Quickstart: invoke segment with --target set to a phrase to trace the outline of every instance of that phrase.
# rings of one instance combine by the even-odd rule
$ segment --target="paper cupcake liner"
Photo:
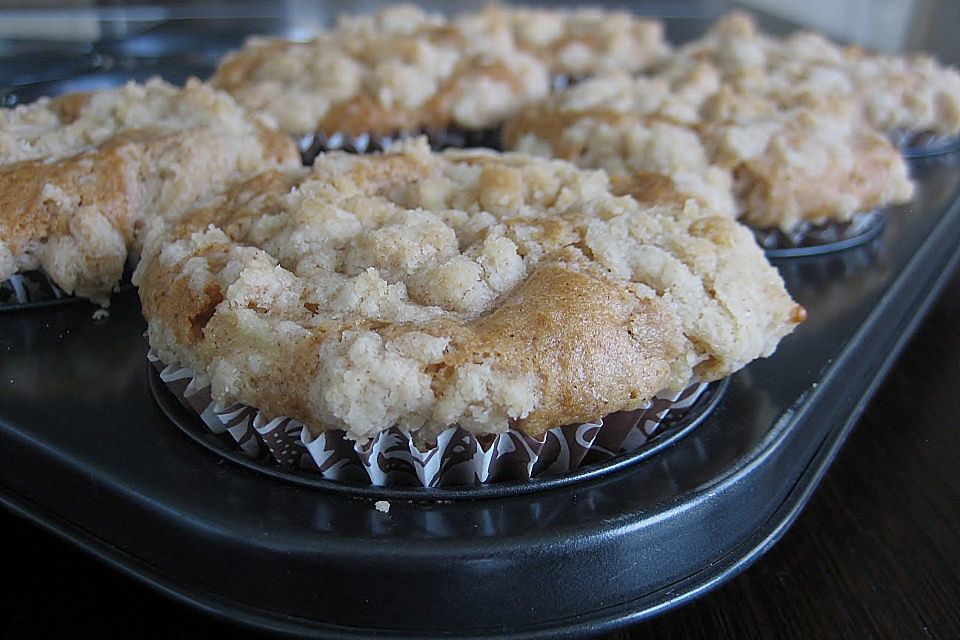
[[[301,137],[298,143],[304,165],[312,165],[317,156],[324,152],[340,150],[352,153],[373,153],[383,151],[395,141],[411,138],[422,135],[426,136],[432,149],[436,151],[448,148],[468,148],[483,147],[500,150],[500,127],[473,130],[460,127],[452,126],[440,130],[427,128],[409,132],[399,132],[388,135],[382,135],[365,133],[358,135],[354,135],[338,132],[328,134],[319,132]]]
[[[612,414],[596,421],[551,429],[540,440],[513,429],[501,434],[478,437],[461,427],[449,427],[438,436],[436,445],[424,451],[418,448],[408,433],[395,427],[380,432],[364,445],[348,439],[342,430],[331,430],[314,437],[302,423],[286,417],[268,419],[254,408],[238,403],[223,407],[212,399],[209,386],[198,385],[192,369],[166,365],[151,351],[147,357],[159,374],[159,378],[183,406],[199,417],[205,428],[247,456],[272,466],[316,473],[328,480],[384,486],[450,487],[522,480],[573,471],[581,467],[641,448],[664,433],[677,418],[694,405],[708,385],[695,382],[678,394],[657,397],[640,410]]]
[[[876,210],[856,214],[847,222],[831,222],[824,224],[804,223],[791,232],[785,232],[779,229],[762,229],[752,228],[757,243],[771,256],[802,255],[808,253],[822,253],[858,245],[873,238],[883,225],[883,213]]]
[[[890,141],[898,148],[905,157],[922,157],[943,154],[960,149],[960,135],[956,134],[949,135],[937,133],[930,131],[895,130],[889,133]]]
[[[303,163],[311,166],[318,155],[327,151],[343,150],[352,153],[369,153],[382,152],[393,142],[422,135],[426,136],[432,149],[437,151],[449,148],[487,148],[502,151],[501,138],[502,127],[498,126],[481,129],[469,129],[455,125],[440,129],[424,128],[409,132],[400,132],[384,135],[366,133],[355,135],[340,132],[328,133],[318,132],[303,136],[297,141]],[[567,74],[555,74],[550,77],[549,85],[551,94],[571,87],[585,79],[571,76]]]

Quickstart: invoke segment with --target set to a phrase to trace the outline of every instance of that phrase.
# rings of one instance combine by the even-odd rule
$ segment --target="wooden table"
[[[608,638],[821,638],[825,637],[960,638],[960,438],[960,275],[958,271],[883,384],[807,508],[781,542],[744,573],[696,602],[626,630],[611,634]],[[0,531],[5,532],[4,579],[0,580],[0,639],[31,638],[47,635],[69,638],[190,638],[255,637],[260,636],[183,607],[118,574],[26,522],[0,511]]]

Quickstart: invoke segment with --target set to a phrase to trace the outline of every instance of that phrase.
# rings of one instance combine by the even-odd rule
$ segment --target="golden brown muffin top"
[[[631,198],[612,195],[605,174],[528,156],[472,151],[432,153],[420,139],[383,155],[359,156],[331,153],[320,156],[312,170],[265,173],[173,224],[153,230],[136,276],[153,346],[165,361],[192,368],[220,402],[243,402],[273,417],[283,415],[303,421],[313,433],[339,427],[360,442],[395,424],[427,442],[455,423],[476,433],[496,433],[514,427],[536,436],[551,428],[637,407],[657,392],[684,387],[690,379],[715,380],[770,352],[803,316],[745,227],[696,206],[644,208]]]
[[[193,80],[181,89],[154,79],[146,84],[131,83],[121,88],[40,100],[34,103],[0,111],[0,280],[18,271],[42,267],[62,289],[106,304],[111,289],[119,280],[128,252],[138,252],[145,224],[155,216],[175,217],[234,180],[246,178],[269,167],[298,165],[298,157],[291,141],[258,119],[251,117],[228,95]]]
[[[821,110],[803,105],[787,108],[765,95],[725,84],[711,65],[699,63],[683,72],[636,79],[621,73],[602,75],[528,106],[504,125],[504,148],[538,155],[567,159],[584,168],[602,168],[608,172],[618,193],[629,193],[642,202],[652,204],[689,199],[760,228],[779,228],[787,232],[804,223],[845,222],[858,213],[910,199],[913,191],[906,164],[889,140],[858,120],[850,109]]]

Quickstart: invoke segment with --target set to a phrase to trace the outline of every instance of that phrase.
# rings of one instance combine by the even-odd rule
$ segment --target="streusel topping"
[[[664,66],[677,73],[693,65],[713,64],[725,82],[738,92],[756,95],[786,108],[804,107],[833,114],[848,112],[885,134],[901,131],[926,132],[948,135],[960,134],[960,74],[955,68],[942,66],[934,58],[924,55],[899,56],[870,53],[855,47],[843,47],[815,33],[800,31],[783,38],[775,38],[759,31],[751,16],[735,12],[716,22],[705,36],[681,48]]]
[[[667,49],[659,24],[622,14],[581,11],[514,10],[496,7],[448,20],[408,5],[396,5],[373,15],[342,18],[337,26],[307,42],[272,39],[253,39],[240,51],[225,58],[213,81],[250,109],[271,114],[284,130],[301,136],[311,132],[384,135],[428,129],[441,130],[453,125],[468,129],[492,128],[527,103],[548,94],[552,74],[586,75],[608,67],[624,67],[634,71],[659,63]]]
[[[296,417],[314,432],[340,427],[358,441],[397,424],[426,442],[454,423],[477,433],[496,433],[514,427],[536,436],[551,428],[637,407],[659,391],[682,388],[692,377],[710,381],[729,374],[756,358],[767,355],[803,316],[745,227],[694,205],[646,208],[632,198],[614,196],[603,172],[583,171],[566,162],[490,152],[462,151],[432,154],[421,139],[382,155],[324,154],[310,170],[265,173],[177,222],[153,230],[136,274],[152,345],[165,361],[191,367],[220,402],[245,402],[268,415]]]
[[[229,95],[192,80],[183,90],[156,79],[144,84],[130,83],[122,88],[39,100],[34,103],[0,111],[0,279],[6,279],[18,271],[42,267],[63,290],[106,304],[111,290],[119,280],[128,252],[138,252],[145,223],[156,216],[173,218],[231,182],[277,166],[295,166],[299,162],[292,143],[265,122],[249,116]]]
[[[525,108],[504,126],[504,148],[542,156],[565,158],[584,168],[603,168],[610,174],[616,193],[629,193],[645,204],[680,203],[690,198],[713,210],[761,228],[775,227],[788,231],[805,222],[820,224],[832,221],[846,221],[859,212],[908,200],[914,192],[905,161],[886,138],[855,119],[850,110],[819,110],[801,105],[788,108],[763,94],[734,88],[709,63],[698,64],[650,78],[634,78],[618,73],[594,78]]]

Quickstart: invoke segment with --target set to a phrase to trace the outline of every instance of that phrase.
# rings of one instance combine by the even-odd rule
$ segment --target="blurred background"
[[[132,2],[98,2],[91,0],[0,0],[0,39],[42,39],[53,38],[71,41],[86,41],[135,33],[165,20],[216,17],[242,21],[268,18],[265,28],[278,29],[289,35],[302,35],[326,24],[340,11],[369,12],[386,3],[368,0],[355,1],[283,0],[276,2],[229,2],[225,1],[148,3]],[[957,61],[960,49],[955,30],[960,23],[960,3],[955,0],[805,0],[801,2],[778,0],[678,0],[607,2],[643,13],[665,17],[692,14],[714,16],[736,6],[754,9],[827,34],[843,41],[858,43],[870,48],[893,52],[917,49],[932,44],[943,45],[944,56]],[[484,2],[434,2],[419,3],[441,11],[465,10],[482,6]],[[586,2],[560,2],[551,5],[591,4]]]
[[[189,76],[209,77],[221,55],[240,46],[250,34],[268,34],[303,39],[332,23],[338,14],[371,12],[389,3],[377,0],[294,0],[235,2],[223,0],[151,3],[80,0],[0,0],[0,105],[8,106],[47,94],[96,89],[119,84],[128,79],[145,80],[157,74],[172,82],[184,82]],[[835,39],[886,52],[930,51],[947,63],[960,63],[960,39],[956,38],[960,20],[960,0],[805,0],[801,2],[774,0],[644,0],[628,2],[614,0],[605,2],[521,2],[525,5],[578,6],[598,3],[664,19],[669,40],[678,43],[697,36],[717,17],[735,8],[754,10],[763,28],[777,34],[801,27],[817,30]],[[450,14],[481,8],[486,2],[425,0],[417,3],[428,9]]]

